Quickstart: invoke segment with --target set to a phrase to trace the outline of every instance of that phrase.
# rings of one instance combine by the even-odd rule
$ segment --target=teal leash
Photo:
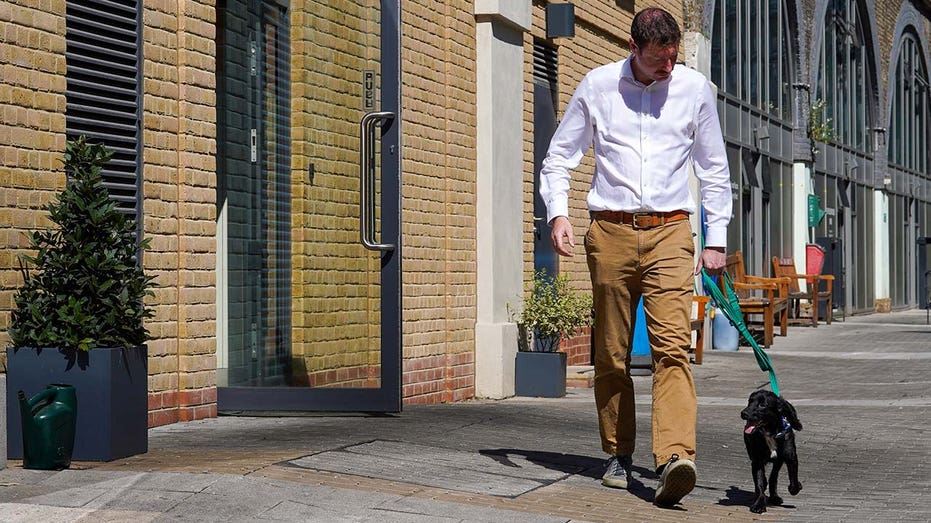
[[[761,370],[769,373],[769,379],[772,392],[779,396],[780,394],[777,377],[769,357],[753,337],[743,318],[736,293],[733,288],[733,283],[729,274],[725,272],[720,276],[723,280],[724,291],[722,291],[712,278],[702,269],[702,279],[706,290],[710,295],[716,306],[749,343],[753,350],[758,364]]]

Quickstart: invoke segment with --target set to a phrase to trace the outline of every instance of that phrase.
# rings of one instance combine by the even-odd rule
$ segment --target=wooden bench
[[[710,300],[709,296],[703,296],[695,295],[693,298],[693,303],[697,304],[697,314],[696,318],[691,319],[691,331],[696,332],[696,339],[695,346],[689,351],[693,353],[692,363],[697,364],[702,364],[704,341],[704,329],[705,313],[706,307]]]
[[[774,275],[788,280],[788,298],[793,315],[793,323],[812,324],[810,325],[817,328],[818,318],[819,301],[823,300],[826,306],[826,323],[830,324],[832,320],[833,296],[833,283],[834,279],[833,275],[800,274],[796,272],[794,259],[790,257],[772,257]],[[810,319],[800,318],[801,300],[809,300],[811,308]],[[800,280],[805,280],[807,285],[804,291],[800,288]],[[821,282],[826,283],[822,288]]]
[[[747,275],[741,251],[737,251],[733,254],[728,255],[725,270],[732,278],[739,305],[746,319],[746,315],[762,315],[762,322],[764,347],[770,347],[773,342],[775,323],[778,319],[781,337],[787,335],[789,308],[788,292],[789,280],[785,278],[770,278]],[[719,282],[723,291],[723,278]]]

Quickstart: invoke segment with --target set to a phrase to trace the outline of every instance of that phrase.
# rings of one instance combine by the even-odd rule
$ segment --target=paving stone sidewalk
[[[677,509],[659,509],[651,504],[656,482],[650,451],[650,377],[635,377],[638,408],[638,448],[634,457],[634,480],[630,492],[606,489],[598,482],[603,468],[591,389],[573,389],[561,399],[516,398],[432,406],[411,406],[398,416],[223,417],[150,429],[149,453],[109,463],[75,463],[69,471],[24,471],[16,461],[0,473],[0,521],[199,521],[444,522],[448,521],[527,522],[606,521],[931,521],[931,443],[925,421],[931,417],[931,330],[923,310],[855,317],[816,328],[794,327],[769,350],[783,393],[796,407],[805,429],[797,434],[803,490],[796,498],[785,493],[785,473],[780,479],[785,504],[759,516],[748,512],[753,487],[738,414],[751,391],[769,383],[747,347],[735,352],[706,351],[705,364],[693,367],[699,399],[699,483]]]

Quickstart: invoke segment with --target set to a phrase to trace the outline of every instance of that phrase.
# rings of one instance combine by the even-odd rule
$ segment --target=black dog
[[[757,390],[750,395],[747,407],[741,411],[741,418],[747,421],[744,431],[744,439],[748,455],[751,461],[756,494],[756,499],[749,509],[755,513],[764,513],[768,504],[781,505],[783,500],[776,493],[778,474],[784,462],[787,466],[789,478],[788,492],[794,496],[803,488],[798,479],[798,460],[796,448],[794,430],[802,430],[802,425],[799,421],[795,409],[789,402],[767,390]],[[772,462],[773,466],[769,479],[769,498],[765,493],[767,485],[765,466],[767,462]]]

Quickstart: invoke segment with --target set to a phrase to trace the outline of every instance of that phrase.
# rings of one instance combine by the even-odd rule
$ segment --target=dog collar
[[[792,430],[791,424],[788,421],[786,417],[782,417],[781,421],[782,423],[782,430],[778,433],[772,437],[777,438],[783,437]]]

